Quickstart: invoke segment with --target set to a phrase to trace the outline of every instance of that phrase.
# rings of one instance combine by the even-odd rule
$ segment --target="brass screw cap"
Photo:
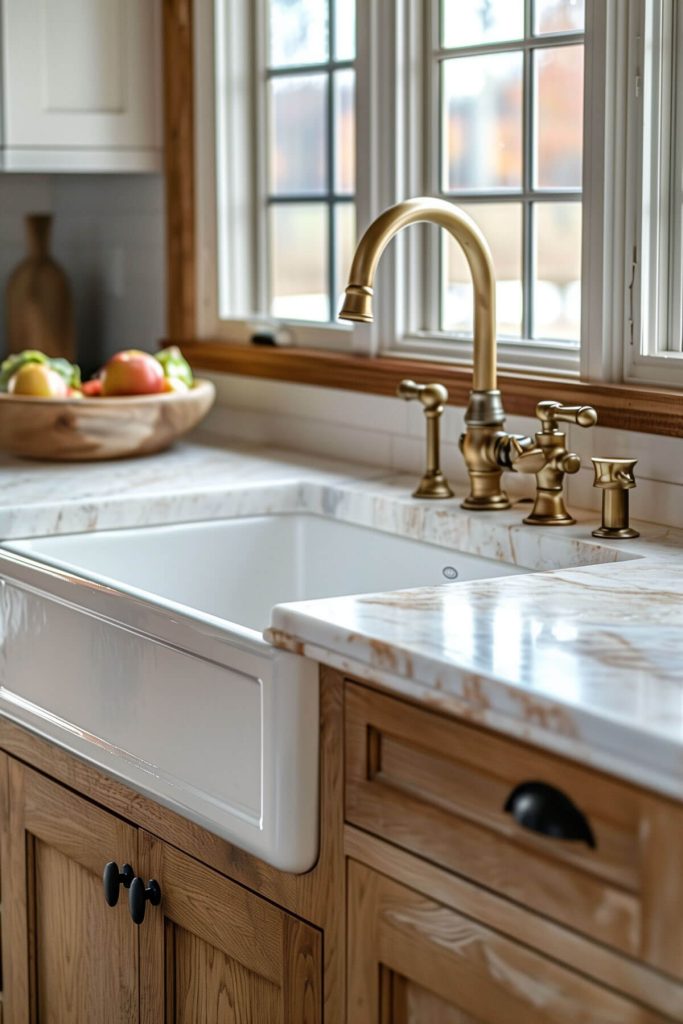
[[[602,522],[601,527],[593,531],[592,536],[611,539],[628,539],[638,537],[640,533],[629,526],[629,500],[628,491],[636,486],[634,471],[638,459],[591,457],[595,475],[594,486],[603,491],[602,510]]]

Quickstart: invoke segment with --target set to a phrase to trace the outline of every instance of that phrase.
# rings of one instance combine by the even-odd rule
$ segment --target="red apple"
[[[151,355],[143,351],[131,349],[119,352],[108,361],[101,374],[102,396],[142,395],[162,392],[164,385],[164,372],[158,361]]]

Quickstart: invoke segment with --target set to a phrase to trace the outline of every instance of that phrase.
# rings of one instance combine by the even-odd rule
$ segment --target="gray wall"
[[[133,347],[154,349],[165,331],[165,258],[163,177],[159,175],[26,175],[0,174],[0,353],[5,354],[5,325],[4,292],[9,274],[25,254],[23,214],[34,212],[53,212],[53,254],[67,272],[72,285],[76,307],[79,360],[86,371],[94,369],[116,350]]]

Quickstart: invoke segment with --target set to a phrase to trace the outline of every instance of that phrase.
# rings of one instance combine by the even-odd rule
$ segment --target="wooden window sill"
[[[393,396],[400,379],[411,377],[423,382],[428,379],[438,381],[449,389],[449,404],[465,406],[471,386],[471,370],[448,363],[390,356],[371,357],[301,348],[270,348],[209,341],[180,341],[181,348],[195,369]],[[664,389],[574,381],[537,375],[531,376],[501,373],[498,380],[507,414],[533,416],[537,401],[551,399],[570,404],[591,404],[597,407],[600,425],[608,427],[678,437],[683,436],[683,393]]]

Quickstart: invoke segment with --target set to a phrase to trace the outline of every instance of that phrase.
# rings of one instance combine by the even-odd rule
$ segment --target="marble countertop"
[[[231,445],[198,435],[163,455],[116,463],[52,465],[0,458],[0,535],[3,539],[274,512],[307,511],[436,543],[535,570],[532,574],[399,592],[302,602],[275,607],[268,637],[274,643],[366,679],[385,689],[579,760],[683,800],[683,532],[642,523],[640,540],[610,545],[590,537],[595,517],[581,515],[573,527],[540,529],[522,526],[523,508],[489,515],[462,511],[457,501],[429,503],[411,499],[412,478],[398,477],[376,469],[247,445]]]

